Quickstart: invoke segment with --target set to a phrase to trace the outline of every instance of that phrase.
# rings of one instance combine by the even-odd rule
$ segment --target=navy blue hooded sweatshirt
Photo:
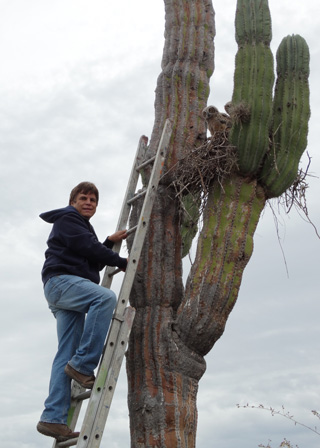
[[[42,279],[44,284],[53,276],[66,274],[79,276],[90,280],[98,284],[100,280],[99,271],[103,269],[106,265],[111,266],[116,266],[124,270],[127,265],[127,259],[120,257],[117,253],[112,251],[113,243],[107,238],[104,243],[99,242],[93,228],[88,219],[84,218],[72,205],[67,207],[50,211],[40,214],[41,219],[49,223],[53,223],[53,227],[47,242],[48,248],[45,253],[45,262],[42,271]]]

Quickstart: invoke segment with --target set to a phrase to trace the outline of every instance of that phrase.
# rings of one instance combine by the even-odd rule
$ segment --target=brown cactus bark
[[[167,165],[168,169],[172,168],[187,150],[193,148],[199,140],[203,140],[206,134],[205,125],[201,117],[200,113],[206,104],[209,93],[209,80],[214,70],[214,51],[213,38],[215,33],[214,24],[214,13],[211,0],[164,0],[165,8],[165,41],[162,62],[162,70],[157,83],[155,105],[155,121],[150,143],[150,154],[155,153],[166,118],[170,118],[173,126],[173,133],[171,149]],[[165,182],[168,184],[175,173],[171,171],[166,177]]]

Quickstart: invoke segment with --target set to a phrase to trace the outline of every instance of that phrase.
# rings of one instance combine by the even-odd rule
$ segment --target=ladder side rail
[[[94,419],[96,418],[97,410],[104,386],[106,387],[107,378],[110,367],[116,348],[121,328],[124,318],[120,319],[114,317],[111,324],[104,350],[103,356],[100,362],[99,368],[94,386],[92,390],[81,430],[84,434],[82,437],[90,435],[90,429],[94,423]]]
[[[123,230],[126,228],[130,213],[131,207],[127,202],[134,196],[139,178],[139,171],[136,169],[139,161],[142,158],[148,143],[148,139],[146,136],[142,136],[139,141],[129,180],[126,192],[124,198],[118,221],[117,225],[116,230]],[[105,270],[101,285],[105,287],[110,288],[112,281],[112,277],[109,276],[109,273],[115,268],[111,267],[107,267]],[[113,251],[119,253],[122,245],[122,241],[114,244]]]
[[[82,394],[85,393],[86,389],[76,382],[72,380],[71,394],[71,398],[70,407],[68,413],[67,425],[74,431],[81,409],[81,407],[83,400],[79,401],[78,397]],[[71,444],[65,445],[61,445],[62,442],[58,442],[55,439],[51,448],[58,448],[66,446],[72,446]],[[77,438],[64,442],[64,444],[73,441],[73,442],[78,440]],[[76,445],[77,442],[74,442],[73,445]]]
[[[83,423],[82,424],[81,433],[78,441],[80,445],[76,446],[87,446],[85,442],[88,438],[90,434],[90,429],[94,424],[99,403],[104,388],[107,387],[107,377],[110,373],[111,369],[110,368],[117,346],[121,332],[122,325],[125,320],[125,316],[116,316],[116,312],[112,318],[112,322],[108,334],[106,343],[104,347],[104,351],[102,359],[101,359],[95,382],[93,389],[89,391],[90,397]],[[133,318],[136,310],[130,307],[125,310],[126,313],[132,310],[133,310]],[[60,443],[56,443],[53,448],[61,447]],[[81,402],[76,405],[80,411]],[[68,446],[66,441],[63,446]],[[80,439],[83,439],[81,445],[80,443]]]
[[[129,306],[125,311],[124,320],[120,324],[116,346],[116,348],[113,352],[113,356],[106,373],[107,376],[106,381],[101,380],[101,388],[95,388],[90,399],[88,406],[91,404],[91,409],[88,408],[85,420],[82,427],[77,446],[77,448],[98,448],[100,445],[105,425],[107,419],[118,378],[129,337],[135,314],[135,309]],[[99,378],[98,383],[99,386]]]
[[[166,121],[160,141],[155,161],[153,167],[138,224],[130,254],[128,266],[122,283],[116,308],[109,332],[104,354],[101,361],[96,382],[98,386],[100,382],[99,376],[101,371],[101,380],[106,379],[107,373],[109,367],[115,351],[117,349],[116,340],[120,330],[121,323],[121,317],[119,321],[117,316],[123,316],[128,303],[130,294],[147,230],[148,224],[157,190],[158,185],[162,172],[171,135],[171,124],[169,120]],[[98,409],[103,405],[101,399],[102,394],[92,394],[87,409],[83,424],[83,429],[86,437],[91,438],[92,431],[97,414]],[[76,448],[93,447],[89,445],[82,445],[85,441],[81,439],[82,435],[80,433],[79,441]],[[101,440],[100,438],[95,446],[99,446]]]
[[[123,314],[124,310],[127,305],[135,276],[145,237],[148,229],[149,219],[152,211],[154,200],[156,196],[158,184],[160,180],[172,131],[170,121],[166,120],[164,128],[153,167],[148,186],[147,191],[138,222],[133,243],[130,252],[128,266],[120,291],[116,309],[116,313],[120,315]]]
[[[153,204],[165,159],[167,150],[171,135],[171,123],[167,119],[159,145],[155,162],[154,163],[149,183],[140,216],[131,250],[128,264],[120,290],[117,303],[112,321],[110,327],[102,358],[100,362],[100,368],[102,364],[107,366],[110,361],[112,356],[110,352],[115,346],[115,336],[117,333],[113,331],[113,327],[117,325],[117,318],[123,315],[128,303],[131,290],[135,276],[144,240],[147,230],[147,224],[152,210]]]
[[[78,382],[72,381],[71,400],[71,402],[68,415],[67,425],[73,430],[74,430],[76,425],[81,408],[81,405],[83,401],[78,398],[80,396],[84,393],[86,393],[86,389],[82,387]]]

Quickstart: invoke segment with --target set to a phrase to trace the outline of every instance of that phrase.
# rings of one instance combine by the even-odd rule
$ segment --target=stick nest
[[[221,132],[215,132],[214,136],[208,138],[204,144],[188,152],[183,159],[180,160],[176,169],[176,178],[173,184],[180,199],[186,194],[190,193],[197,198],[201,198],[203,203],[207,197],[210,187],[214,181],[222,182],[224,178],[228,177],[234,172],[238,171],[236,148],[229,143],[228,138],[228,134],[225,130]]]
[[[228,131],[223,131],[219,132],[215,132],[214,136],[208,138],[203,145],[192,149],[181,159],[175,167],[176,171],[175,179],[172,183],[176,191],[176,196],[179,200],[183,210],[185,210],[184,201],[185,196],[189,194],[193,197],[194,203],[199,208],[199,215],[201,215],[205,207],[208,195],[213,182],[218,182],[222,185],[224,179],[239,171],[237,159],[236,147],[230,144],[228,137]],[[309,162],[306,170],[299,169],[295,182],[277,199],[278,205],[282,207],[288,215],[293,207],[302,212],[305,216],[307,220],[314,228],[318,237],[320,237],[316,228],[310,219],[308,212],[306,196],[308,188],[307,177],[311,175],[308,172],[311,163],[311,159],[308,154]]]

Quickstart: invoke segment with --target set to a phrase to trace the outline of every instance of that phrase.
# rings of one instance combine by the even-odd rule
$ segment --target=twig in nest
[[[284,196],[284,200],[287,214],[288,214],[294,205],[301,209],[307,216],[308,212],[306,202],[306,193],[308,186],[306,180],[311,162],[311,159],[308,154],[308,159],[309,159],[307,167],[305,171],[301,169],[299,171],[297,177],[290,188],[285,192]]]
[[[214,136],[210,138],[202,145],[188,152],[184,158],[178,163],[176,174],[176,178],[173,184],[177,192],[177,196],[182,197],[182,193],[191,193],[197,197],[202,199],[202,203],[204,204],[208,195],[210,186],[214,180],[220,182],[238,169],[235,147],[230,144],[226,132],[216,132]]]
[[[305,170],[300,169],[296,178],[296,179],[291,186],[283,195],[279,197],[278,201],[278,205],[283,206],[287,214],[290,212],[293,206],[299,211],[302,211],[305,216],[307,221],[312,225],[319,239],[320,236],[316,227],[311,220],[309,216],[307,205],[306,193],[309,186],[306,179],[312,175],[308,173],[311,163],[311,158],[307,152],[308,162],[307,166]]]

